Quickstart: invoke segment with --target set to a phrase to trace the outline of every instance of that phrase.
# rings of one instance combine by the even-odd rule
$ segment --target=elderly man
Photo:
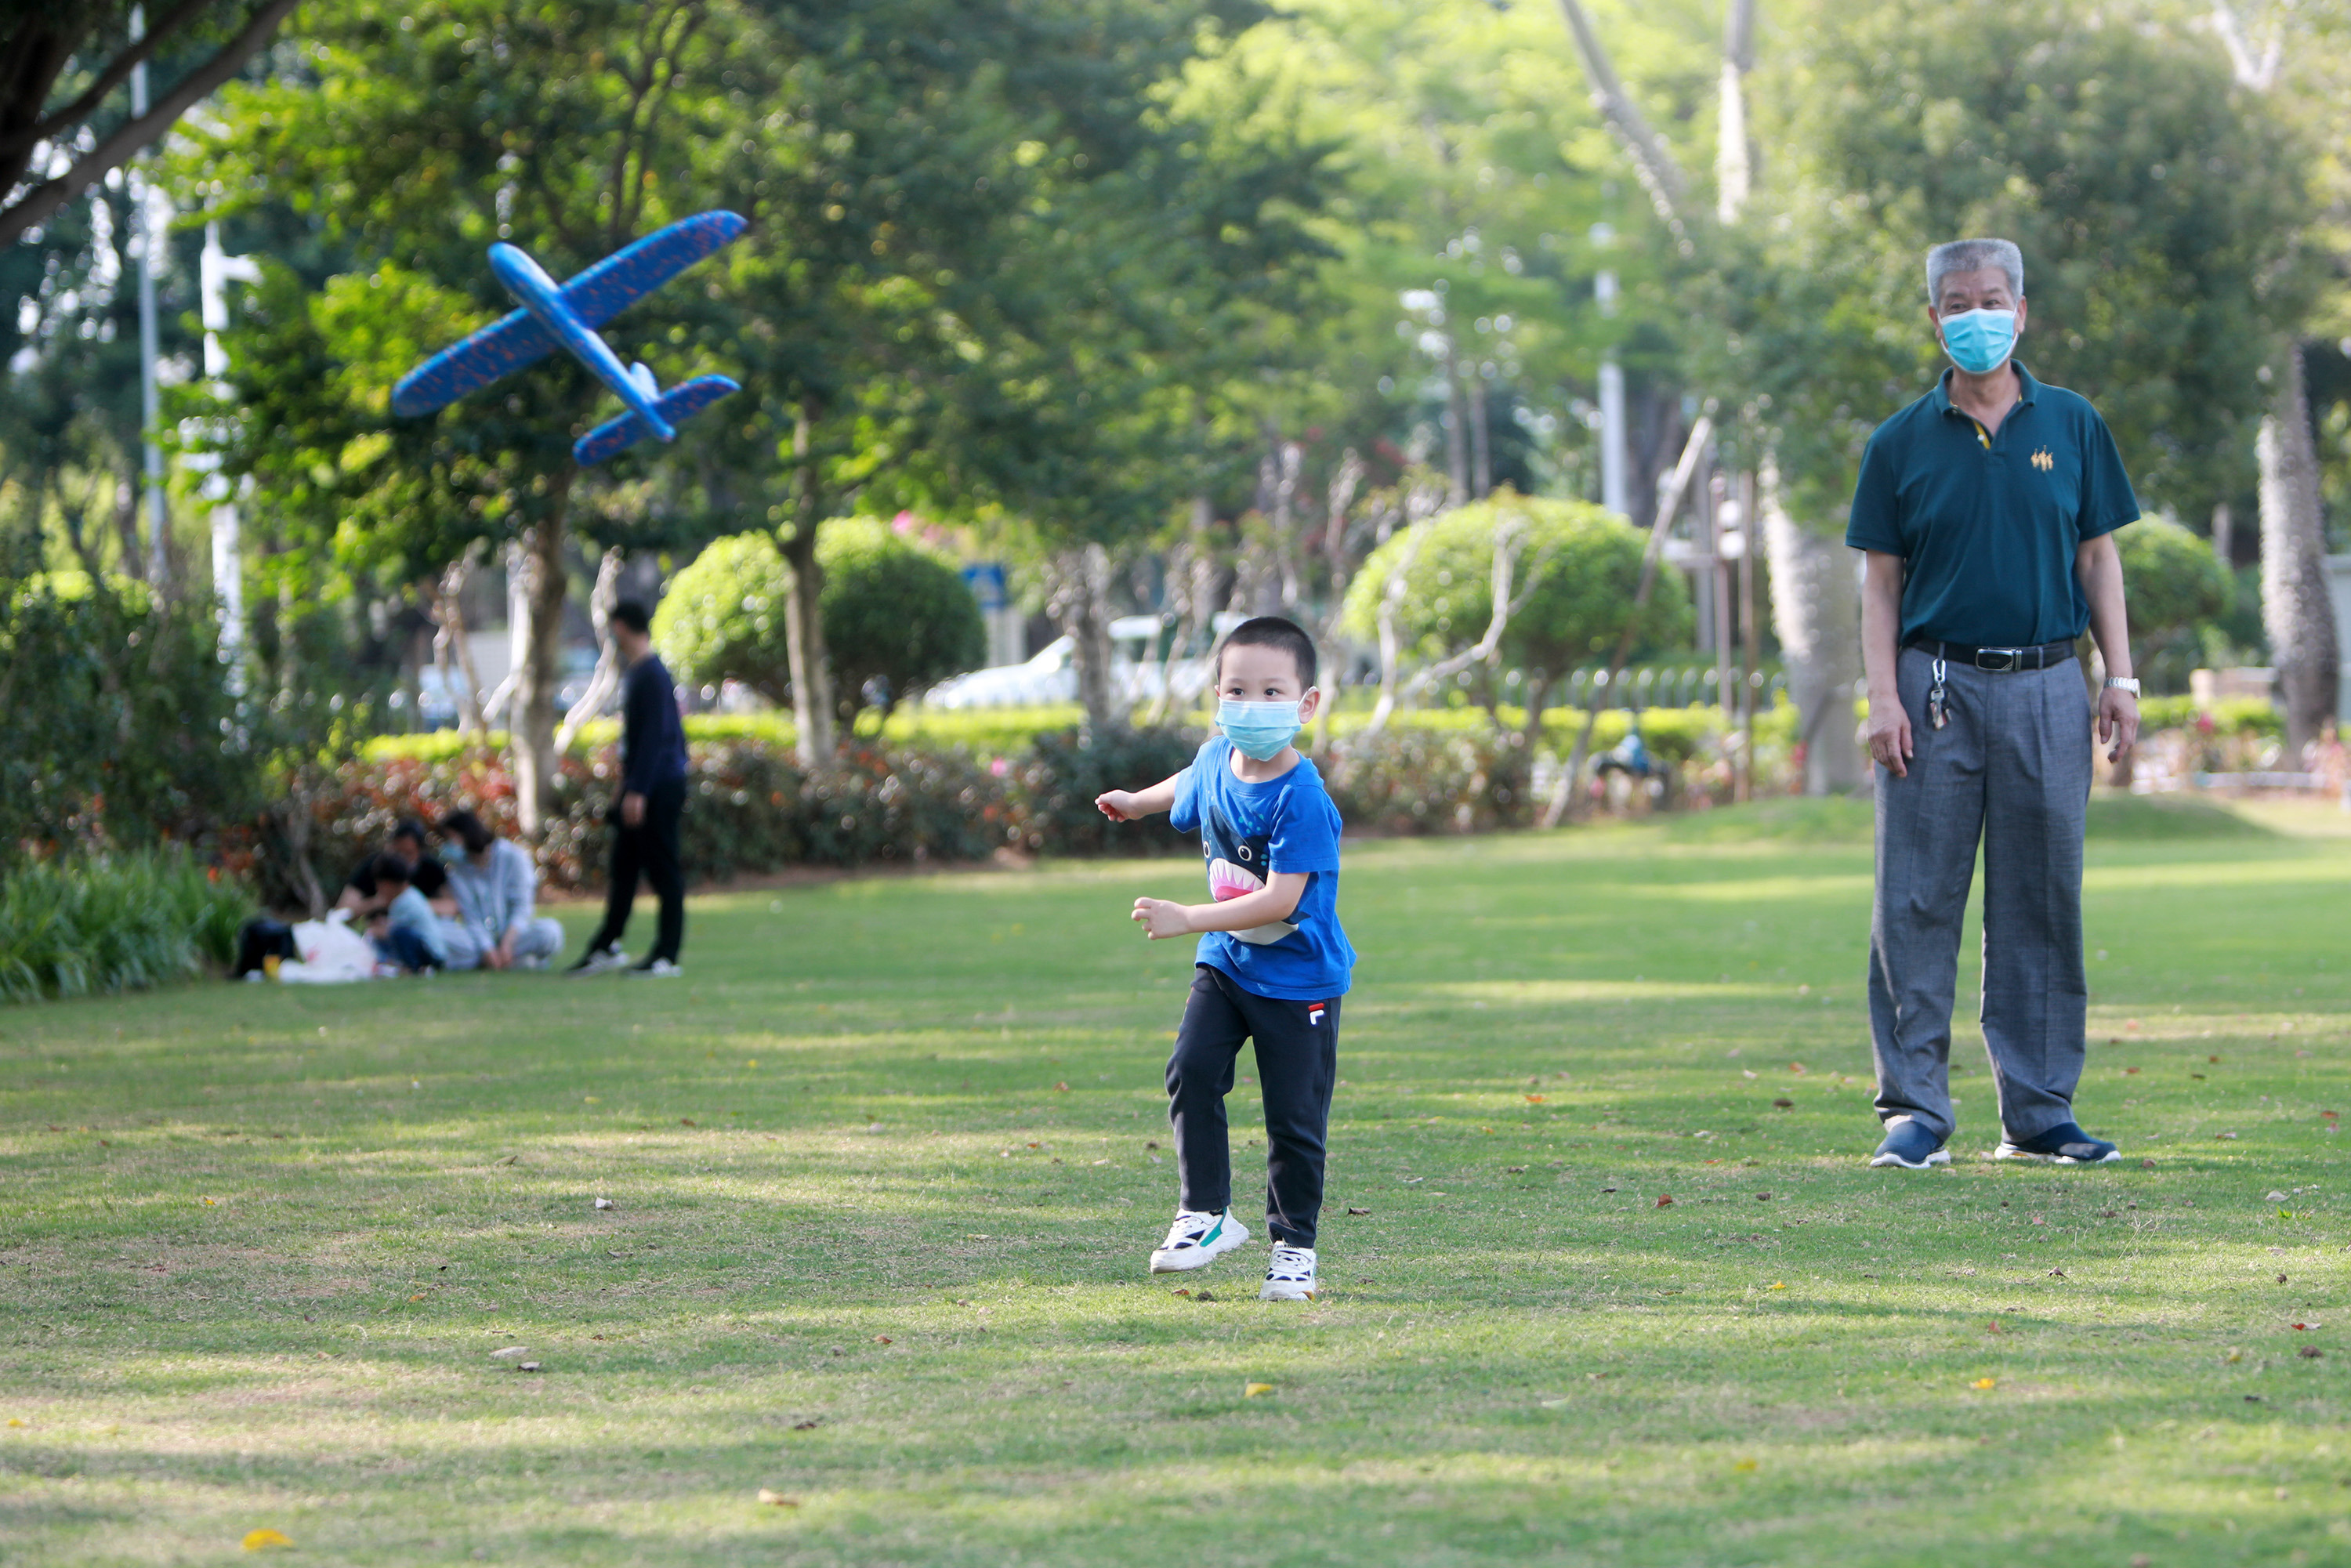
[[[2080,909],[2083,841],[2095,735],[2115,760],[2134,745],[2138,723],[2119,557],[2111,534],[2139,513],[2111,433],[2086,399],[2036,381],[2011,354],[2027,319],[2021,251],[2005,239],[1971,239],[1938,246],[1927,256],[1928,319],[1952,362],[1937,387],[1877,428],[1864,455],[1846,542],[1865,553],[1863,623],[1870,751],[1876,765],[1876,869],[1868,987],[1883,1139],[1870,1164],[1915,1170],[1947,1163],[1955,1121],[1947,1076],[1960,928],[1980,841],[1986,864],[1980,1021],[1991,1061],[2003,1136],[1994,1156],[2074,1165],[2114,1161],[2116,1148],[2080,1129],[2071,1103],[2084,1065],[2086,998]],[[2087,628],[2108,672],[2094,714],[2074,644]]]

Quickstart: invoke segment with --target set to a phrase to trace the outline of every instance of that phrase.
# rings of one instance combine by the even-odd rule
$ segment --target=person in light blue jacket
[[[450,968],[540,969],[561,949],[564,936],[556,919],[535,915],[538,873],[529,855],[520,846],[496,837],[473,811],[457,810],[442,819],[441,831],[463,851],[448,863],[448,887],[459,905],[456,917],[441,922],[448,941]]]

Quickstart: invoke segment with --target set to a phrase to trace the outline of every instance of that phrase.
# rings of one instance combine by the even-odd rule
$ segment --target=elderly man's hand
[[[1873,694],[1869,700],[1867,725],[1867,746],[1874,761],[1887,768],[1896,778],[1907,778],[1907,765],[1914,752],[1910,720],[1896,694]]]
[[[2102,689],[2097,706],[2097,737],[2101,744],[2113,742],[2106,757],[2111,763],[2116,761],[2133,749],[2139,728],[2140,719],[2137,698],[2126,690],[2107,685]]]

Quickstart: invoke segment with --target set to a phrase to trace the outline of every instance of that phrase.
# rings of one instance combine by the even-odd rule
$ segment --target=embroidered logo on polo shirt
[[[2044,448],[2037,451],[2032,455],[2031,462],[2037,468],[2044,472],[2053,471],[2054,460],[2052,455]]]

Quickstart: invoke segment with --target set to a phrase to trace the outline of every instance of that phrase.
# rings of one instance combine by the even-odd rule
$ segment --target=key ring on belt
[[[1934,658],[1932,665],[1932,683],[1928,697],[1928,716],[1932,727],[1938,730],[1946,727],[1948,720],[1947,684],[1946,679],[1947,668],[1945,660],[1938,655]]]

